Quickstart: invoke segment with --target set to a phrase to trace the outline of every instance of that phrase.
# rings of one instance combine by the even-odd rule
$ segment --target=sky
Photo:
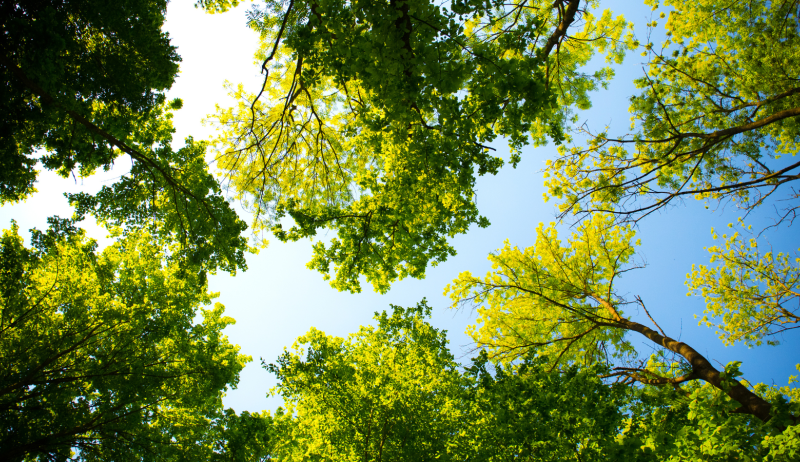
[[[238,411],[274,410],[282,401],[266,395],[276,380],[261,367],[261,358],[268,363],[275,361],[279,355],[312,326],[331,335],[344,337],[371,322],[375,311],[390,310],[390,305],[411,306],[426,298],[433,310],[432,325],[448,331],[451,350],[462,363],[470,361],[473,346],[463,330],[477,317],[471,310],[450,310],[451,301],[443,295],[443,288],[464,270],[480,276],[490,269],[486,256],[502,246],[505,239],[522,248],[534,244],[536,225],[555,221],[555,206],[542,202],[544,161],[556,154],[553,144],[535,149],[528,147],[518,168],[504,167],[498,175],[479,178],[477,201],[480,212],[492,222],[487,229],[474,227],[451,241],[459,254],[434,268],[428,268],[425,280],[408,279],[395,283],[385,295],[375,293],[367,283],[360,294],[341,293],[331,288],[321,275],[304,267],[311,258],[311,246],[308,240],[284,244],[272,238],[267,248],[247,258],[248,270],[233,277],[225,273],[212,275],[209,284],[236,323],[225,330],[231,342],[241,346],[241,352],[254,358],[243,371],[237,389],[229,391],[223,402]],[[641,240],[640,256],[648,267],[627,274],[621,282],[622,293],[641,296],[650,311],[669,336],[682,340],[707,356],[717,367],[738,359],[745,379],[783,386],[794,370],[800,345],[797,335],[785,334],[779,347],[724,347],[711,328],[698,327],[693,315],[702,313],[704,304],[700,297],[687,297],[684,281],[693,264],[708,264],[708,255],[704,248],[715,244],[711,237],[712,226],[720,231],[743,214],[734,207],[709,205],[690,200],[643,220],[636,233]],[[182,58],[181,73],[167,96],[181,98],[185,105],[175,114],[175,149],[187,135],[206,140],[215,134],[202,120],[219,106],[231,103],[224,86],[226,80],[252,90],[260,85],[259,66],[252,56],[258,45],[258,36],[246,27],[245,13],[249,3],[223,14],[210,15],[194,8],[191,0],[169,2],[165,27]],[[12,218],[24,229],[46,227],[46,218],[52,215],[71,216],[64,192],[95,191],[127,171],[131,161],[120,157],[112,170],[87,178],[63,179],[52,173],[41,172],[36,186],[39,191],[25,202],[0,208],[0,221],[6,228]],[[592,128],[610,127],[624,133],[629,123],[628,98],[636,92],[631,82],[642,73],[642,58],[633,52],[617,70],[610,87],[593,95],[593,108],[578,115]],[[650,7],[622,1],[602,4],[640,25],[652,20]],[[776,250],[795,251],[797,243],[797,229],[782,227],[765,235]],[[766,206],[747,219],[756,227],[773,217]],[[92,223],[83,222],[89,234],[106,244],[105,232]],[[645,315],[634,310],[629,312],[634,320],[649,324]],[[499,152],[508,152],[502,142],[494,143]],[[637,36],[644,37],[647,29],[636,27]],[[645,358],[650,350],[644,346],[640,350]]]

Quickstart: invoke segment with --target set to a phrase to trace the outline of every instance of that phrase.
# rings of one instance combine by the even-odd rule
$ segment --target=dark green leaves
[[[96,244],[66,222],[52,221],[60,228],[34,234],[40,247],[34,251],[23,246],[16,228],[3,233],[0,250],[0,395],[0,443],[5,457],[14,460],[45,458],[64,460],[80,450],[80,460],[180,460],[193,457],[206,458],[204,444],[213,420],[221,413],[222,391],[237,384],[239,373],[248,360],[220,331],[234,320],[223,316],[223,305],[202,309],[212,301],[202,274],[180,267],[186,263],[167,260],[164,241],[143,231],[131,232],[101,253],[95,251]]]
[[[104,188],[96,195],[76,194],[69,199],[78,207],[78,219],[90,212],[107,225],[136,230],[150,223],[149,232],[162,238],[170,238],[182,244],[179,253],[202,271],[234,271],[245,267],[246,239],[239,237],[246,227],[223,197],[217,183],[206,170],[204,144],[188,141],[186,147],[173,152],[171,112],[183,106],[179,99],[166,103],[164,92],[173,84],[180,59],[162,29],[167,2],[130,0],[113,3],[77,0],[64,2],[40,2],[3,5],[3,33],[0,42],[0,69],[9,84],[0,88],[0,98],[7,102],[0,125],[5,134],[0,142],[0,202],[22,200],[34,191],[36,154],[41,149],[40,165],[65,177],[74,173],[87,177],[99,168],[109,169],[121,153],[131,157],[132,169],[116,184]]]

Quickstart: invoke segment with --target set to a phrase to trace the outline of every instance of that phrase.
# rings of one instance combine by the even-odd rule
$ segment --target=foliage
[[[476,224],[485,228],[489,220],[480,216],[475,203],[475,175],[496,174],[504,162],[486,145],[500,136],[508,139],[513,166],[520,162],[520,149],[531,141],[542,145],[549,136],[559,144],[572,107],[589,107],[588,92],[606,83],[613,73],[606,67],[591,75],[578,71],[599,50],[618,63],[631,39],[623,37],[627,23],[606,11],[595,17],[596,1],[451,2],[449,10],[426,0],[380,2],[292,0],[288,2],[271,1],[250,11],[250,26],[260,32],[263,44],[256,57],[263,61],[264,83],[259,93],[248,93],[240,86],[231,90],[239,105],[218,111],[213,120],[221,130],[217,143],[218,161],[229,183],[254,214],[254,229],[269,228],[282,242],[315,236],[319,229],[333,229],[338,234],[328,243],[316,242],[310,267],[323,273],[338,290],[360,291],[359,275],[364,275],[377,291],[385,292],[393,281],[407,277],[423,278],[427,263],[438,264],[456,252],[447,240]],[[285,231],[281,218],[292,217],[293,226]]]
[[[2,4],[3,32],[0,41],[0,70],[6,83],[0,90],[4,106],[0,128],[0,203],[23,200],[34,191],[37,159],[43,167],[63,175],[89,176],[99,168],[109,169],[120,154],[127,154],[134,161],[131,170],[116,184],[93,196],[82,194],[69,198],[78,205],[79,216],[89,212],[109,225],[120,224],[139,230],[148,219],[159,223],[159,230],[150,227],[148,231],[161,237],[170,235],[185,246],[182,251],[195,261],[205,261],[204,271],[220,269],[232,272],[245,266],[246,240],[238,236],[247,228],[222,196],[204,161],[205,145],[188,140],[185,148],[173,152],[171,111],[181,108],[181,100],[166,102],[164,93],[174,82],[180,60],[162,27],[167,3],[161,0],[128,0],[112,3],[94,0],[71,0],[67,1],[7,2]]]
[[[313,329],[275,364],[267,366],[280,380],[273,392],[286,399],[287,409],[279,409],[271,422],[272,456],[280,460],[353,460],[536,461],[627,460],[762,460],[791,461],[796,447],[796,426],[757,425],[755,416],[730,412],[739,404],[708,383],[690,382],[683,389],[667,387],[631,387],[621,383],[608,384],[601,377],[610,372],[606,366],[596,363],[586,368],[568,364],[554,371],[550,357],[526,355],[507,367],[491,362],[485,350],[462,369],[453,360],[443,335],[426,322],[430,310],[422,303],[415,308],[393,307],[393,314],[375,314],[380,327],[363,327],[345,340],[325,335]],[[782,392],[762,386],[758,393],[773,401]],[[781,412],[797,412],[797,404],[783,404]],[[653,363],[651,368],[664,370],[664,365]]]
[[[666,387],[658,388],[650,387],[631,389],[632,395],[626,404],[627,416],[625,424],[615,438],[619,452],[616,461],[626,456],[635,456],[636,460],[670,461],[699,460],[718,461],[731,460],[754,461],[792,461],[796,443],[793,439],[798,426],[790,426],[784,430],[776,429],[775,425],[761,425],[751,416],[730,412],[737,405],[708,383],[690,382],[681,391]]]
[[[237,7],[241,2],[241,0],[198,0],[195,4],[195,8],[202,8],[207,12],[212,14],[225,12],[232,8]]]
[[[455,460],[505,461],[509,460],[548,461],[615,460],[612,455],[619,455],[615,435],[620,431],[629,397],[625,387],[606,385],[598,376],[603,368],[596,365],[588,368],[567,367],[560,371],[551,371],[546,357],[524,357],[517,366],[506,369],[498,365],[492,375],[487,369],[488,355],[483,351],[464,372],[468,383],[465,405],[471,410],[470,420],[464,420],[461,431],[456,439]]]
[[[447,289],[455,304],[475,304],[480,317],[469,332],[482,350],[463,370],[447,348],[446,333],[430,326],[427,304],[375,315],[376,322],[343,340],[312,329],[267,369],[279,378],[272,392],[287,403],[275,413],[237,413],[222,408],[223,390],[235,386],[247,358],[221,332],[233,320],[223,316],[223,306],[199,310],[216,296],[207,291],[206,272],[244,268],[244,228],[205,165],[206,144],[187,138],[185,148],[172,150],[172,114],[183,102],[164,98],[177,73],[179,58],[162,30],[166,1],[126,0],[112,5],[90,0],[3,3],[0,67],[6,82],[0,93],[7,108],[0,117],[0,203],[23,200],[35,191],[36,162],[65,176],[108,169],[123,152],[133,160],[130,172],[95,195],[73,194],[74,220],[52,220],[49,232],[34,231],[33,248],[24,247],[15,226],[0,239],[0,420],[3,455],[13,460],[374,460],[797,460],[799,453],[800,388],[746,383],[735,361],[719,370],[691,346],[666,335],[640,298],[628,299],[616,289],[619,277],[637,267],[633,227],[619,220],[637,220],[683,196],[734,201],[749,212],[796,176],[798,166],[779,159],[798,150],[798,21],[795,2],[688,2],[668,0],[667,39],[660,51],[644,44],[649,67],[631,104],[635,134],[617,138],[591,133],[587,148],[559,148],[559,158],[547,165],[547,197],[559,198],[561,214],[590,214],[563,243],[554,225],[538,227],[535,245],[522,250],[507,244],[490,258],[494,268],[482,279],[465,272]],[[496,174],[506,161],[516,166],[526,145],[570,141],[567,125],[577,120],[573,111],[590,107],[589,94],[614,76],[609,67],[588,75],[581,70],[598,51],[616,63],[635,45],[624,19],[598,10],[597,0],[452,1],[446,8],[427,1],[269,0],[249,10],[248,25],[261,34],[262,88],[257,94],[230,87],[239,104],[212,116],[221,130],[214,147],[226,183],[253,213],[255,231],[271,230],[283,242],[314,236],[322,229],[336,230],[336,238],[315,244],[311,263],[339,290],[359,291],[362,274],[381,293],[402,277],[424,277],[426,268],[456,254],[448,240],[475,224],[488,226],[475,205],[475,175]],[[697,265],[687,279],[690,291],[703,295],[723,341],[754,346],[797,323],[797,266],[787,254],[767,252],[735,233],[720,247],[709,247],[713,266]],[[92,213],[118,241],[100,253],[73,222]],[[638,332],[658,349],[647,361],[638,359],[628,333]],[[195,5],[215,14],[237,6],[241,0],[199,0]],[[657,330],[632,320],[625,312],[632,303],[642,308]],[[502,136],[509,144],[511,159],[500,159],[488,145]],[[792,221],[798,208],[792,200],[780,219]]]
[[[783,155],[795,155],[798,150],[800,99],[796,70],[800,64],[800,26],[796,3],[787,1],[757,2],[733,2],[666,0],[662,3],[670,10],[659,14],[662,19],[669,15],[665,25],[667,38],[659,49],[648,42],[642,55],[649,57],[647,74],[634,82],[643,92],[631,99],[632,135],[614,138],[605,133],[591,134],[586,148],[560,148],[560,156],[548,166],[547,192],[545,196],[561,199],[559,206],[563,216],[571,212],[612,211],[621,218],[638,219],[684,196],[717,200],[730,199],[750,211],[784,185],[797,179],[799,163],[780,160]],[[781,219],[792,219],[798,206],[789,204]],[[647,0],[654,10],[659,7],[659,0]]]
[[[457,303],[477,306],[479,328],[470,325],[467,333],[494,358],[500,358],[507,363],[523,356],[535,349],[537,353],[549,357],[553,368],[560,362],[567,364],[577,362],[586,365],[610,359],[608,355],[623,357],[632,353],[633,348],[624,338],[624,331],[608,329],[614,321],[607,309],[595,300],[606,299],[615,305],[621,304],[614,291],[614,280],[626,271],[634,256],[635,248],[630,242],[635,232],[629,227],[613,227],[608,217],[597,215],[586,222],[563,245],[553,224],[545,228],[542,223],[537,229],[537,239],[534,246],[521,250],[507,243],[497,254],[489,255],[493,270],[483,279],[472,276],[468,271],[463,273],[444,291]]]
[[[34,248],[25,248],[15,225],[3,234],[0,261],[0,361],[4,365],[0,377],[0,445],[8,460],[65,459],[71,456],[84,460],[161,460],[176,457],[203,457],[206,446],[197,444],[221,412],[223,390],[237,385],[239,372],[250,358],[237,353],[239,346],[231,345],[220,331],[235,321],[223,315],[223,305],[204,309],[216,295],[208,292],[204,279],[190,268],[164,258],[171,250],[156,237],[143,232],[130,233],[102,252],[68,221],[51,219],[52,226],[48,232],[34,231]]]
[[[616,366],[614,376],[624,378],[627,383],[637,382],[650,385],[675,385],[700,379],[708,382],[740,405],[736,412],[748,413],[765,422],[771,419],[772,404],[736,379],[738,369],[719,371],[702,355],[688,344],[669,337],[650,316],[641,297],[631,302],[614,289],[615,280],[635,267],[631,259],[634,250],[632,229],[628,226],[613,226],[613,216],[596,214],[582,224],[565,246],[559,241],[554,225],[547,228],[539,227],[536,244],[522,252],[508,245],[497,254],[489,256],[494,268],[483,278],[478,278],[465,271],[447,289],[455,303],[471,303],[479,308],[478,327],[472,327],[469,332],[478,344],[487,348],[496,357],[507,362],[529,351],[552,357],[551,368],[556,368],[559,363],[590,365],[599,362],[609,364],[615,360],[628,361],[635,359],[633,347],[625,338],[626,333],[636,332],[648,339],[664,353],[672,355],[680,361],[676,367],[661,371],[651,365]],[[650,317],[658,332],[625,316],[620,308],[631,303],[638,303]],[[797,417],[793,415],[790,422],[795,422]]]
[[[646,75],[635,82],[643,93],[631,99],[633,135],[615,138],[581,129],[589,136],[587,147],[559,148],[559,157],[546,165],[546,199],[559,198],[560,219],[574,213],[579,217],[578,230],[565,245],[559,241],[554,225],[538,227],[536,245],[522,251],[508,244],[489,259],[494,267],[484,279],[463,272],[447,291],[455,302],[478,305],[479,321],[469,334],[496,359],[508,363],[528,353],[546,356],[554,369],[562,365],[606,363],[615,366],[607,376],[629,385],[671,386],[691,399],[685,420],[665,432],[680,435],[668,453],[676,459],[724,460],[742,453],[758,458],[775,456],[785,449],[789,455],[791,443],[767,455],[770,440],[787,442],[797,422],[799,408],[783,405],[794,389],[769,392],[762,386],[740,381],[737,362],[718,370],[692,347],[669,337],[656,323],[641,298],[628,299],[614,289],[614,280],[635,267],[631,228],[619,222],[636,221],[682,196],[693,195],[699,199],[731,199],[750,212],[781,186],[796,179],[798,165],[779,160],[781,155],[797,153],[798,90],[796,84],[798,21],[795,2],[744,2],[728,4],[667,0],[666,40],[659,52],[648,43],[642,56],[650,56]],[[748,247],[735,233],[723,248],[710,247],[714,267],[696,266],[688,277],[689,289],[706,297],[708,314],[719,319],[720,335],[727,344],[740,340],[755,346],[765,337],[795,326],[796,268],[786,254],[761,253],[753,240]],[[657,345],[657,354],[649,361],[637,361],[625,334],[636,331]],[[621,308],[638,303],[659,332],[623,315]],[[797,206],[789,205],[779,220],[793,219]],[[646,1],[657,11],[659,1]]]
[[[120,3],[90,1],[3,3],[2,73],[8,85],[3,87],[3,99],[7,104],[1,127],[8,132],[2,138],[3,158],[20,160],[4,172],[2,201],[17,201],[32,193],[35,176],[33,153],[42,146],[51,151],[40,160],[44,166],[67,176],[74,168],[84,177],[99,167],[108,166],[118,154],[89,128],[70,116],[67,111],[74,111],[124,141],[134,132],[142,116],[164,101],[163,91],[170,87],[177,72],[179,59],[166,34],[161,31],[167,1],[155,0],[130,0]]]
[[[448,437],[456,431],[462,418],[459,405],[459,375],[455,361],[446,347],[445,333],[434,328],[423,319],[431,313],[424,301],[413,308],[394,307],[391,315],[376,313],[377,327],[366,326],[346,339],[328,336],[314,328],[298,339],[291,351],[286,351],[276,362],[265,367],[277,376],[279,383],[271,392],[283,397],[286,408],[284,418],[290,418],[291,422],[276,450],[279,460],[433,460],[446,454]]]
[[[768,457],[776,461],[787,461],[796,460],[800,455],[800,426],[796,425],[788,428],[783,434],[765,440],[763,444],[769,451]]]
[[[180,169],[170,168],[170,177],[154,174],[142,163],[134,163],[129,173],[110,186],[103,186],[97,194],[76,193],[68,196],[76,211],[76,218],[81,219],[89,213],[107,226],[124,226],[126,230],[145,230],[148,234],[181,243],[173,256],[186,259],[189,265],[213,272],[219,269],[232,273],[239,269],[246,269],[245,251],[256,251],[247,245],[247,238],[242,236],[247,226],[237,215],[223,195],[218,182],[209,172],[205,161],[206,143],[187,138],[185,147],[173,152],[169,147],[160,148],[156,154],[161,160],[170,159],[169,164],[180,165]],[[171,138],[171,124],[161,129]]]
[[[238,415],[231,409],[226,410],[215,420],[207,434],[201,436],[210,442],[209,446],[213,448],[213,452],[206,454],[207,460],[214,462],[249,462],[270,460],[270,453],[275,442],[276,429],[278,428],[269,412],[253,413],[245,411]]]
[[[786,253],[761,252],[755,238],[745,243],[737,230],[729,237],[724,233],[725,248],[715,246],[708,249],[712,256],[711,263],[717,262],[716,266],[693,265],[692,272],[687,275],[687,285],[691,292],[701,294],[707,300],[705,314],[719,320],[717,333],[725,344],[730,345],[740,340],[750,347],[760,345],[764,338],[795,328],[800,321],[797,310],[800,306],[800,272],[798,268],[799,258],[792,259]],[[699,322],[710,326],[714,324],[705,315]],[[767,344],[776,345],[777,340],[767,340]],[[718,235],[712,230],[715,240]]]
[[[614,443],[613,436],[622,420],[626,395],[623,387],[608,387],[598,378],[596,369],[549,372],[541,360],[527,358],[520,366],[505,370],[500,367],[490,374],[486,355],[482,354],[462,373],[448,349],[444,333],[432,328],[425,319],[431,312],[424,302],[412,308],[393,307],[393,314],[376,314],[377,327],[364,327],[346,340],[325,335],[314,329],[298,339],[293,349],[267,368],[277,375],[279,382],[273,392],[285,398],[287,409],[278,411],[275,456],[282,460],[451,460],[455,461],[554,460],[579,460],[583,457],[601,456],[603,447]]]

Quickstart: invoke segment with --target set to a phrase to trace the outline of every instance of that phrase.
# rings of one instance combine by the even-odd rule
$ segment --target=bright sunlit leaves
[[[741,2],[722,5],[714,1],[687,2],[671,0],[663,2],[667,40],[659,47],[646,43],[642,55],[649,58],[647,74],[635,82],[642,92],[630,99],[631,125],[632,134],[614,137],[602,132],[589,133],[587,146],[561,149],[558,160],[548,167],[547,198],[557,198],[562,215],[598,210],[614,210],[624,217],[637,219],[681,196],[715,200],[732,199],[741,207],[749,210],[759,205],[783,183],[793,180],[798,165],[777,162],[782,154],[796,155],[800,140],[798,120],[800,97],[796,73],[800,60],[797,10],[791,2]],[[659,2],[648,2],[658,9]]]
[[[610,62],[620,62],[631,41],[627,22],[605,10],[597,16],[588,9],[578,16],[544,1],[481,4],[457,1],[445,8],[423,0],[398,2],[269,2],[250,11],[250,26],[261,33],[262,44],[256,58],[264,61],[264,91],[252,92],[231,88],[238,106],[219,109],[210,120],[221,130],[215,145],[224,180],[251,209],[254,229],[270,229],[282,241],[314,236],[323,228],[337,231],[331,242],[316,242],[310,268],[320,271],[338,290],[361,291],[361,275],[379,292],[385,292],[393,281],[407,277],[424,278],[426,268],[456,254],[448,240],[473,225],[488,226],[475,205],[475,175],[495,174],[504,163],[488,145],[501,136],[509,141],[514,166],[520,161],[520,149],[531,142],[541,146],[548,138],[560,143],[574,107],[589,108],[588,92],[605,85],[614,73],[607,67],[589,75],[578,70],[598,52],[605,53]],[[288,215],[295,221],[288,231],[279,221]]]
[[[756,238],[744,239],[738,230],[729,235],[721,235],[725,245],[707,248],[711,256],[710,266],[693,265],[691,273],[687,274],[687,285],[692,293],[703,296],[706,302],[705,315],[700,322],[717,327],[720,338],[727,346],[740,341],[752,347],[760,345],[765,341],[773,346],[779,342],[774,337],[778,333],[800,327],[800,258],[796,255],[763,250],[765,244],[759,245]],[[743,233],[748,233],[748,228],[740,222]]]

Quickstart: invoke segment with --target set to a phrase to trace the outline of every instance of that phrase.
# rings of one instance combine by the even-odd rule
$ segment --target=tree
[[[800,65],[800,26],[796,2],[791,1],[722,3],[708,0],[691,2],[667,0],[663,4],[670,8],[665,25],[667,38],[659,49],[650,43],[644,46],[649,60],[647,74],[635,82],[643,93],[631,98],[632,135],[610,138],[605,132],[589,135],[588,147],[560,148],[560,156],[545,170],[549,176],[547,197],[557,198],[562,215],[600,211],[615,213],[619,218],[637,220],[684,197],[715,200],[731,200],[747,211],[753,210],[778,191],[788,194],[789,203],[779,218],[793,220],[797,210],[795,190],[785,191],[798,177],[800,163],[781,160],[781,155],[796,155],[800,138],[800,88],[797,84],[797,70]],[[659,0],[646,0],[647,5],[659,8]]]
[[[738,231],[729,237],[724,233],[725,249],[715,246],[708,249],[712,256],[711,263],[719,262],[716,266],[693,265],[692,272],[687,275],[687,285],[692,293],[702,295],[707,303],[705,313],[721,320],[716,326],[721,340],[728,346],[740,340],[751,347],[761,345],[764,338],[800,327],[800,269],[797,255],[792,259],[788,254],[768,252],[762,254],[754,237],[745,243]],[[705,315],[700,322],[710,326],[714,324]],[[767,344],[778,345],[776,340],[767,340]],[[739,220],[744,232],[749,232],[750,227],[745,227]]]
[[[732,406],[726,402],[725,396],[708,383],[688,382],[681,391],[666,387],[628,388],[631,395],[625,404],[626,418],[608,453],[613,461],[631,458],[636,460],[669,461],[702,460],[792,461],[799,455],[798,426],[790,426],[782,434],[770,425],[759,425],[753,416],[731,412]],[[774,389],[767,393],[779,403]]]
[[[288,408],[278,410],[262,433],[270,435],[269,455],[280,460],[428,460],[497,462],[511,460],[531,461],[640,460],[762,460],[791,461],[798,454],[797,425],[781,433],[768,426],[753,426],[755,416],[717,411],[727,398],[708,384],[688,383],[681,392],[668,387],[629,387],[622,383],[607,383],[602,377],[610,372],[607,365],[596,363],[586,368],[576,363],[552,369],[552,357],[527,355],[507,367],[491,361],[485,350],[464,367],[454,362],[443,333],[428,325],[429,308],[423,303],[414,308],[393,307],[393,314],[376,314],[377,327],[367,326],[345,339],[327,336],[313,328],[274,364],[267,366],[280,380],[271,393],[283,396]],[[774,397],[778,390],[761,390]]]
[[[590,368],[568,367],[558,371],[549,370],[546,357],[535,358],[530,354],[513,366],[506,368],[498,364],[493,364],[494,374],[490,374],[488,356],[484,350],[465,369],[465,405],[471,418],[463,420],[461,431],[455,439],[453,460],[504,461],[510,460],[545,461],[620,460],[625,448],[619,448],[615,438],[625,425],[625,411],[631,397],[625,387],[605,384],[599,376],[606,368],[597,364]],[[631,448],[631,453],[636,453],[639,448]]]
[[[625,273],[637,267],[632,258],[634,254],[633,231],[630,226],[613,226],[613,217],[597,214],[581,224],[564,246],[560,241],[554,226],[538,228],[535,245],[522,251],[507,244],[496,254],[489,256],[494,268],[483,279],[464,272],[447,289],[456,304],[470,303],[479,307],[478,327],[470,331],[479,346],[486,348],[495,356],[508,361],[532,351],[552,357],[551,368],[555,369],[561,363],[590,365],[598,362],[609,363],[629,357],[636,351],[625,337],[627,333],[638,333],[652,342],[664,355],[661,360],[648,365],[616,367],[614,375],[647,385],[670,385],[678,387],[687,382],[703,379],[739,405],[735,412],[751,414],[764,422],[770,421],[772,404],[735,378],[739,373],[737,364],[729,364],[724,371],[717,370],[703,355],[686,343],[669,337],[651,317],[656,331],[625,316],[621,308],[636,302],[650,315],[641,297],[631,301],[615,290],[615,281]],[[658,370],[667,353],[678,360],[664,370]],[[789,421],[797,425],[796,409]]]
[[[597,377],[597,369],[582,371],[574,368],[554,373],[547,371],[540,360],[528,358],[519,366],[505,370],[499,366],[491,374],[487,356],[482,354],[462,372],[448,349],[445,334],[429,325],[430,308],[423,302],[412,308],[393,307],[393,313],[376,313],[377,327],[367,326],[345,339],[328,336],[314,329],[298,339],[293,348],[266,368],[277,375],[279,383],[271,392],[285,398],[286,410],[280,409],[274,419],[276,444],[273,454],[281,460],[358,460],[363,461],[406,460],[498,461],[511,460],[579,460],[605,455],[601,449],[616,445],[614,438],[622,423],[627,396],[624,387],[608,386]]]
[[[221,303],[204,310],[215,296],[207,291],[205,280],[182,259],[166,258],[172,250],[164,241],[143,232],[129,233],[102,252],[68,221],[51,219],[51,229],[45,232],[34,231],[33,248],[25,248],[15,225],[4,233],[0,245],[0,377],[0,445],[7,460],[64,460],[73,456],[83,460],[151,460],[205,458],[213,449],[207,439],[212,427],[223,417],[221,399],[226,388],[236,386],[241,369],[250,358],[238,353],[238,346],[230,344],[221,331],[235,321],[224,316]],[[194,321],[202,313],[202,321]]]
[[[453,357],[447,348],[445,333],[432,327],[423,319],[431,313],[424,301],[413,308],[393,307],[393,314],[376,314],[377,327],[365,326],[347,339],[329,336],[313,328],[297,340],[291,351],[285,352],[275,364],[266,365],[267,369],[275,374],[279,382],[272,393],[283,397],[286,409],[278,415],[290,420],[275,451],[281,460],[339,460],[346,461],[417,460],[432,460],[446,456],[449,437],[457,431],[462,418],[459,400],[460,375]]]
[[[218,165],[225,173],[228,184],[253,212],[255,229],[270,229],[282,242],[313,236],[322,228],[337,231],[330,243],[316,242],[310,267],[323,273],[338,290],[360,291],[359,275],[364,275],[377,291],[385,292],[393,281],[409,276],[422,278],[429,262],[434,265],[456,253],[447,240],[474,225],[488,226],[475,205],[475,175],[496,174],[504,162],[486,145],[501,136],[510,142],[512,166],[520,161],[520,149],[531,141],[543,145],[548,137],[559,143],[573,107],[589,107],[588,92],[606,83],[613,73],[607,67],[589,75],[579,70],[598,51],[606,53],[609,60],[619,62],[632,39],[623,36],[627,24],[622,17],[614,19],[608,10],[595,17],[597,2],[580,0],[492,2],[453,1],[448,9],[427,0],[342,2],[338,1],[293,0],[288,2],[271,1],[250,11],[250,26],[261,33],[262,47],[257,54],[265,76],[261,91],[249,94],[241,86],[231,91],[239,106],[219,110],[214,119],[221,130],[217,143]],[[289,230],[283,228],[280,219],[289,215],[295,221]]]
[[[463,272],[449,289],[454,302],[480,305],[478,324],[470,334],[501,360],[511,361],[529,351],[549,356],[554,371],[563,364],[593,364],[599,361],[616,366],[609,376],[631,385],[669,385],[696,402],[701,393],[712,406],[703,413],[689,405],[689,419],[708,431],[737,433],[736,443],[717,453],[705,451],[715,443],[689,444],[680,457],[710,458],[770,444],[773,440],[758,423],[729,420],[730,413],[748,413],[775,429],[785,429],[786,442],[796,437],[798,415],[796,389],[770,389],[762,384],[753,385],[737,380],[739,363],[731,363],[719,372],[690,345],[671,339],[656,323],[641,298],[629,299],[614,290],[617,278],[638,266],[634,261],[633,229],[623,223],[636,221],[688,194],[700,199],[733,200],[748,212],[756,209],[782,185],[797,179],[797,165],[779,161],[781,154],[796,154],[798,102],[793,72],[797,65],[797,15],[795,2],[668,2],[667,39],[660,52],[647,43],[643,55],[651,57],[646,75],[636,82],[644,93],[631,99],[633,135],[615,138],[581,129],[590,136],[587,147],[559,148],[559,156],[545,169],[547,198],[559,199],[560,219],[577,216],[578,232],[562,245],[553,225],[539,228],[535,246],[522,250],[507,245],[490,258],[494,268],[482,279]],[[763,252],[754,239],[744,245],[738,233],[725,238],[727,248],[711,247],[712,267],[697,266],[688,277],[689,290],[707,298],[707,314],[716,318],[720,337],[727,345],[739,341],[755,346],[773,334],[796,326],[797,261],[782,253]],[[634,362],[634,351],[625,334],[641,333],[661,350],[649,360]],[[631,304],[640,305],[658,331],[627,318],[622,309]],[[792,220],[797,206],[789,205],[778,220]],[[656,10],[659,2],[648,1]]]
[[[205,262],[204,270],[245,268],[243,252],[248,250],[246,239],[239,236],[246,228],[221,194],[221,189],[205,166],[205,144],[187,140],[187,146],[176,151],[171,148],[172,138],[171,111],[181,108],[181,100],[167,102],[164,94],[177,76],[179,58],[162,29],[167,1],[158,0],[128,0],[113,3],[91,0],[45,1],[29,2],[0,2],[3,20],[0,38],[0,70],[6,83],[0,91],[5,106],[0,123],[0,203],[22,200],[34,192],[38,149],[47,151],[39,160],[44,167],[66,177],[71,174],[90,175],[99,168],[108,169],[121,154],[129,155],[133,163],[130,172],[114,185],[93,196],[82,194],[70,196],[80,217],[91,212],[102,222],[138,229],[157,221],[159,228],[147,228],[149,233],[172,237],[183,244],[183,251],[191,260]]]
[[[276,422],[268,412],[252,413],[245,411],[238,415],[231,409],[225,409],[224,413],[215,420],[206,434],[200,435],[202,439],[209,442],[208,447],[212,448],[213,452],[205,453],[206,460],[217,462],[251,462],[272,460],[270,455],[276,442],[280,421]]]
[[[87,175],[99,167],[108,165],[119,154],[112,151],[113,141],[101,138],[104,133],[122,141],[126,140],[138,121],[134,118],[137,113],[146,113],[165,100],[162,92],[173,83],[179,59],[166,34],[161,32],[166,1],[129,1],[114,6],[97,2],[46,2],[3,2],[2,70],[4,79],[3,100],[7,105],[3,115],[3,202],[20,200],[32,193],[35,176],[33,152],[43,145],[53,151],[42,160],[44,166],[66,175],[78,166],[82,175]],[[113,132],[102,131],[93,121],[105,122]]]

